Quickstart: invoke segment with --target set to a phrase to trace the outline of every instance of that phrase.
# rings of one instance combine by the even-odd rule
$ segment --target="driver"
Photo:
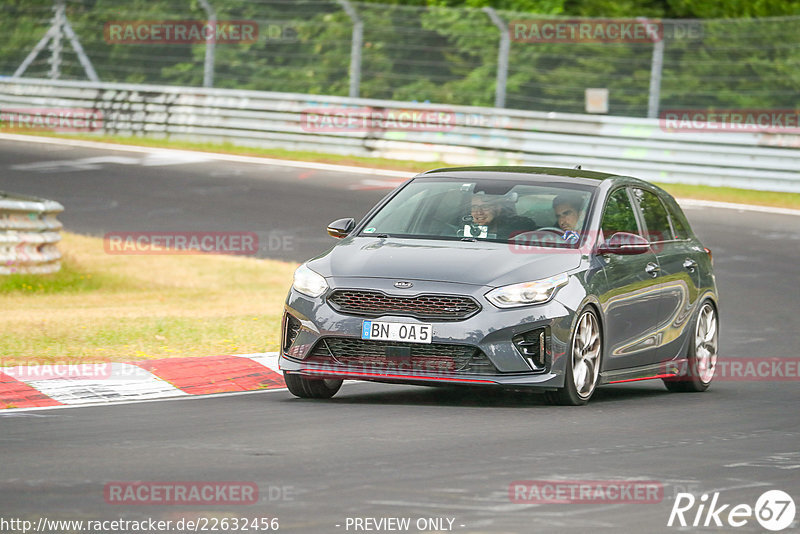
[[[470,213],[473,225],[486,228],[487,237],[494,237],[500,239],[507,239],[519,233],[535,230],[537,226],[532,219],[514,214],[513,207],[504,203],[500,200],[488,198],[483,194],[475,194],[471,201],[471,209]]]
[[[575,231],[582,216],[582,200],[576,196],[560,195],[553,200],[553,208],[558,227],[565,231]]]

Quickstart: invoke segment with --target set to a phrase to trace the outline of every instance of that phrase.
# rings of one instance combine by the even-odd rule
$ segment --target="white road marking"
[[[358,184],[349,185],[349,189],[354,190],[363,190],[386,189],[393,189],[402,184],[404,180],[387,180],[365,179]]]
[[[137,157],[111,156],[90,157],[75,159],[55,160],[12,165],[13,170],[40,172],[73,172],[100,169],[111,164],[116,165],[139,165],[148,167],[200,163],[210,160],[201,153],[185,154],[160,150]]]
[[[72,172],[99,169],[108,164],[127,165],[135,165],[140,163],[141,158],[134,157],[112,156],[101,156],[76,159],[54,160],[12,165],[11,169],[16,170],[40,172]]]
[[[723,467],[733,468],[731,467],[745,467],[774,468],[784,470],[800,469],[800,452],[785,452],[755,459],[750,461],[727,464]]]
[[[190,164],[206,162],[211,159],[201,152],[180,152],[160,149],[160,150],[146,154],[141,162],[141,166],[165,166],[183,164]]]

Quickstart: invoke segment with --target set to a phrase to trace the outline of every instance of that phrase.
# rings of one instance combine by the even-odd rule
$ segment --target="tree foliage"
[[[553,17],[647,18],[664,20],[665,31],[661,107],[698,107],[797,108],[800,85],[800,0],[539,0],[384,0],[353,2],[363,26],[360,97],[486,106],[494,105],[500,32],[482,8],[494,7],[505,22]],[[219,87],[315,94],[348,95],[353,21],[335,0],[210,0],[219,20],[250,20],[258,22],[262,34],[256,43],[216,45],[214,86]],[[511,41],[506,104],[510,108],[582,112],[585,88],[601,87],[610,89],[610,114],[641,116],[646,114],[653,43],[531,43]],[[198,0],[67,0],[67,16],[102,81],[202,86],[206,48],[203,44],[114,44],[107,41],[102,28],[111,21],[172,20],[206,20],[206,14]],[[0,26],[0,75],[11,75],[48,29],[54,0],[5,0]],[[60,72],[63,79],[85,79],[85,74],[67,40],[63,39]],[[51,52],[46,48],[25,74],[31,77],[48,77]]]

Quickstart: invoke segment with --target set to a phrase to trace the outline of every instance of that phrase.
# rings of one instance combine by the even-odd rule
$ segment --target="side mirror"
[[[646,239],[639,235],[625,232],[617,232],[609,239],[603,243],[598,248],[598,254],[608,254],[631,255],[646,253],[650,248],[650,244]]]
[[[327,233],[331,236],[337,238],[344,238],[352,231],[355,226],[355,220],[352,218],[343,218],[329,223],[327,227]]]

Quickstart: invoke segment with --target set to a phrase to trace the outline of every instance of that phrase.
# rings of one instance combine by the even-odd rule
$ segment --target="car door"
[[[661,293],[659,316],[660,347],[658,353],[660,361],[672,359],[681,352],[694,307],[697,303],[699,279],[698,264],[694,258],[698,253],[697,246],[690,241],[688,234],[679,219],[670,216],[667,208],[656,192],[641,188],[633,188],[633,194],[645,225],[646,235],[658,259],[660,269]]]
[[[613,370],[639,366],[657,361],[659,343],[657,326],[661,284],[658,275],[658,259],[652,249],[643,253],[631,255],[603,254],[601,258],[606,281],[605,290],[599,296],[605,319],[605,335],[606,345],[604,370]],[[644,236],[643,228],[636,213],[628,186],[622,187],[608,194],[601,221],[601,240],[609,239],[615,232],[626,232]]]

